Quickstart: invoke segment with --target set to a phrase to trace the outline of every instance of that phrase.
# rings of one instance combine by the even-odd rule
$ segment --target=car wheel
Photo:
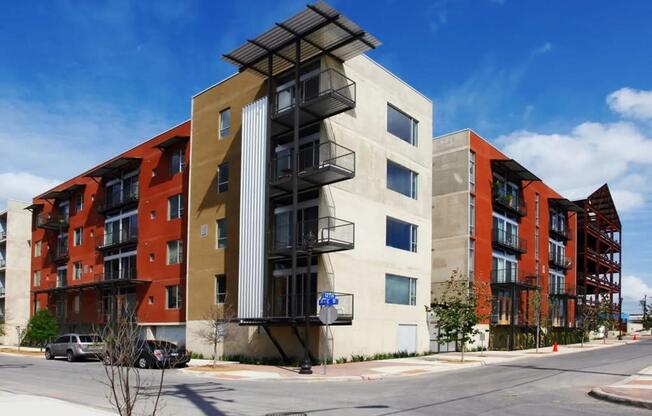
[[[68,350],[66,354],[66,358],[68,362],[72,362],[75,361],[75,357],[72,350]]]
[[[50,360],[54,359],[54,356],[49,348],[45,350],[45,358],[46,360]]]
[[[137,365],[138,368],[143,369],[147,369],[149,366],[149,364],[146,358],[144,357],[140,357],[137,361],[136,365]]]

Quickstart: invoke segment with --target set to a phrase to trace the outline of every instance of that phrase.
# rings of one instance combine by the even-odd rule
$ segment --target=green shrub
[[[49,310],[43,309],[36,312],[29,320],[22,343],[29,346],[33,346],[42,348],[48,342],[58,335],[59,329],[56,319]]]

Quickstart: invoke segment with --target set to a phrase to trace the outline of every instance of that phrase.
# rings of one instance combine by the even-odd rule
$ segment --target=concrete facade
[[[11,345],[18,345],[19,337],[17,327],[20,327],[21,332],[25,330],[29,317],[30,279],[31,215],[25,208],[28,204],[20,201],[8,200],[6,210],[0,213],[0,319],[4,319],[5,336],[0,337],[0,344]]]

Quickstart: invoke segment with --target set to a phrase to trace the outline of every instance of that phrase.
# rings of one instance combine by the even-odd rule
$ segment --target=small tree
[[[461,361],[464,362],[464,352],[467,344],[474,343],[473,336],[479,333],[476,327],[480,322],[482,318],[479,313],[478,309],[480,296],[482,292],[480,286],[475,286],[456,269],[448,281],[444,282],[443,290],[435,296],[430,309],[435,315],[440,331],[440,336],[438,340],[440,344],[455,342],[461,344]]]
[[[532,309],[533,314],[536,327],[535,352],[538,353],[540,345],[540,335],[542,323],[542,298],[541,289],[537,288],[532,296],[528,298],[529,305]]]
[[[606,343],[606,339],[608,334],[608,331],[614,327],[613,306],[609,294],[605,293],[599,296],[599,300],[596,306],[596,322],[599,327],[604,327],[604,331],[603,343]]]
[[[59,329],[57,321],[53,314],[48,309],[41,309],[32,316],[29,321],[25,333],[24,338],[29,344],[37,345],[42,349],[47,342],[58,335]]]
[[[223,305],[215,305],[203,316],[204,325],[205,326],[198,331],[198,336],[204,341],[208,343],[212,346],[213,354],[213,368],[217,367],[218,356],[217,352],[219,344],[223,343],[228,331],[227,325],[235,318],[235,314],[231,305],[226,302],[226,299]]]
[[[598,324],[596,307],[594,305],[590,305],[586,303],[585,299],[578,308],[578,313],[580,321],[582,332],[581,342],[581,346],[583,349],[584,337],[592,331],[597,331],[599,324]]]
[[[652,329],[652,315],[648,314],[647,314],[643,317],[642,321],[642,325],[643,329],[648,330]]]

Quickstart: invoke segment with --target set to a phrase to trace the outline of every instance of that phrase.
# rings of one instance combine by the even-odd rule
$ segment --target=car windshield
[[[100,337],[96,335],[79,335],[79,339],[81,343],[101,343],[102,341],[101,337]]]

